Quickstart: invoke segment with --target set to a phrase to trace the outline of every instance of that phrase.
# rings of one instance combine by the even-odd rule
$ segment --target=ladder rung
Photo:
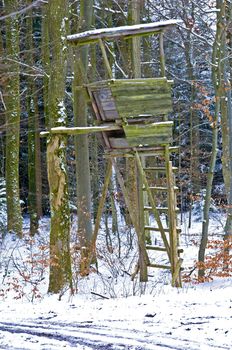
[[[157,268],[167,269],[171,270],[171,266],[164,265],[158,264],[153,264],[151,263],[147,265],[148,267]]]
[[[150,186],[152,187],[148,187],[153,191],[163,191],[167,192],[169,189],[167,187],[155,186]],[[174,186],[174,191],[177,191],[179,188],[176,186]],[[143,186],[143,190],[146,191],[146,190]]]
[[[165,251],[163,252],[167,251],[165,247],[158,246],[154,246],[148,245],[146,247],[147,250],[163,251]],[[180,254],[184,252],[185,251],[181,248],[178,248],[177,250],[178,254]]]
[[[151,263],[147,265],[148,267],[157,268],[167,269],[171,270],[171,266],[158,264],[153,264]],[[182,271],[185,269],[182,267],[180,267],[180,271]]]
[[[164,153],[165,151],[165,146],[157,146],[159,147],[154,147],[148,148],[150,147],[145,147],[137,148],[137,151],[139,155],[148,156],[150,156],[154,154]],[[174,152],[178,152],[180,147],[178,146],[170,146],[169,145],[168,150],[170,153]]]
[[[144,170],[147,171],[153,171],[162,172],[166,172],[166,168],[164,167],[145,167]],[[176,167],[172,167],[172,171],[178,171],[178,168]]]
[[[161,212],[168,212],[168,207],[156,207],[157,210]],[[153,210],[151,206],[145,206],[144,209],[144,211],[151,211]],[[175,212],[179,212],[179,208],[175,208]]]
[[[147,244],[146,249],[149,250],[163,251],[167,251],[165,247],[156,246],[152,246],[148,245]]]
[[[160,232],[159,228],[157,227],[149,226],[145,226],[144,229],[147,230],[151,231]],[[164,231],[165,232],[169,232],[169,228],[165,228]],[[181,230],[182,229],[178,228],[176,229],[179,234],[181,231]]]

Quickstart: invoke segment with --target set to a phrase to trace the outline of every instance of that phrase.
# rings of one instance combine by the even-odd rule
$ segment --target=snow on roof
[[[67,40],[71,43],[78,45],[82,45],[96,42],[99,39],[108,39],[112,40],[116,38],[124,36],[124,37],[143,34],[154,33],[162,31],[168,28],[168,27],[176,25],[182,21],[178,20],[168,20],[166,21],[155,22],[144,24],[140,24],[127,26],[123,26],[112,28],[106,28],[91,30],[67,36]]]

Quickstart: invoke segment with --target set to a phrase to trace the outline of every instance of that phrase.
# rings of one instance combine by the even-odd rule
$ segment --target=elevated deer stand
[[[177,148],[171,147],[173,122],[167,120],[167,114],[172,111],[171,88],[172,82],[165,77],[165,66],[163,44],[163,34],[166,29],[175,25],[177,20],[163,22],[96,30],[68,36],[68,41],[73,45],[83,45],[98,43],[101,49],[109,79],[102,81],[92,82],[76,88],[84,89],[87,100],[91,103],[96,117],[96,126],[73,128],[53,128],[48,132],[69,135],[101,132],[106,155],[108,162],[104,184],[96,218],[93,241],[93,247],[95,247],[100,222],[110,180],[113,165],[119,183],[133,224],[138,238],[139,254],[138,264],[135,273],[140,272],[140,281],[147,282],[148,267],[167,269],[171,271],[173,286],[181,286],[181,280],[180,273],[182,260],[179,256],[182,250],[178,248],[178,236],[180,231],[177,227],[176,189],[173,173],[174,169],[170,160],[170,153],[175,152]],[[128,39],[134,36],[150,35],[148,34],[160,35],[160,49],[161,77],[145,79],[114,79],[103,40],[112,40],[120,38]],[[136,163],[137,175],[135,194],[132,201],[123,177],[118,167],[117,157],[133,157]],[[169,261],[168,265],[151,262],[150,251],[165,253]],[[146,222],[145,216],[149,211],[153,216],[153,223]],[[154,239],[150,238],[150,243],[146,243],[146,232],[157,235]],[[158,245],[153,243],[158,241]]]

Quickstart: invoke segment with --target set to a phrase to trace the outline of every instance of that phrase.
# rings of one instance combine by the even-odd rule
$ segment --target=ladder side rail
[[[139,155],[137,151],[135,151],[135,155],[137,162],[139,171],[143,180],[144,185],[148,194],[148,196],[152,209],[152,211],[154,215],[156,221],[161,234],[161,236],[163,240],[165,248],[166,248],[169,259],[170,263],[171,261],[171,257],[170,246],[165,233],[162,222],[161,221],[158,210],[157,210],[155,201],[151,191],[149,187],[148,180],[147,182],[146,176],[141,163]]]

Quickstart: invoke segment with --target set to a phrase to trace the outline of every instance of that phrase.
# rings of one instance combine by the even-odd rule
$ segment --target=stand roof
[[[153,23],[124,26],[117,27],[113,28],[106,28],[91,30],[67,36],[67,40],[72,44],[77,45],[84,45],[94,43],[100,39],[111,40],[117,39],[121,37],[128,38],[132,36],[140,36],[151,34],[158,34],[162,32],[168,28],[176,25],[182,21],[179,20],[166,20],[168,21],[153,22]]]

